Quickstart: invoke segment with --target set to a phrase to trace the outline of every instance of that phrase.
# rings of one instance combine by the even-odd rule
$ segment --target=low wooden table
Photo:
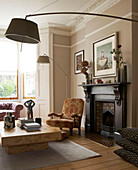
[[[16,127],[10,130],[8,130],[4,129],[4,123],[2,120],[0,123],[0,135],[1,143],[2,147],[7,147],[7,153],[10,154],[22,152],[32,151],[41,150],[48,148],[48,142],[51,141],[61,140],[61,132],[59,128],[52,127],[45,125],[47,124],[43,125],[42,124],[41,131],[27,132],[24,130],[16,126]]]

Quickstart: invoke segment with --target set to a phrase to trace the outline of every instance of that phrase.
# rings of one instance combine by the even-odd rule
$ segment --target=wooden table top
[[[34,135],[37,136],[35,135],[46,134],[52,134],[57,133],[55,134],[60,133],[61,133],[60,129],[55,127],[51,127],[45,124],[44,123],[41,127],[41,130],[39,131],[27,132],[26,130],[19,128],[16,124],[16,127],[12,129],[4,129],[4,121],[0,121],[0,134],[1,138],[17,137],[18,136],[27,136],[32,135],[30,136]],[[16,123],[18,122],[16,121],[15,121]]]

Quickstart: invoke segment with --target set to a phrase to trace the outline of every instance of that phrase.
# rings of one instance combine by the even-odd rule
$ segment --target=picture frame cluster
[[[113,56],[111,53],[112,49],[115,49],[118,43],[118,32],[111,34],[94,42],[93,43],[92,47],[93,57],[93,69],[92,67],[93,72],[93,76],[94,82],[92,83],[97,83],[97,79],[104,79],[106,80],[102,82],[106,83],[115,82],[116,72],[116,61],[115,61]],[[74,55],[74,70],[75,74],[77,74],[81,73],[81,62],[85,61],[84,60],[84,50],[83,50],[76,52]],[[98,81],[101,82],[103,81]]]

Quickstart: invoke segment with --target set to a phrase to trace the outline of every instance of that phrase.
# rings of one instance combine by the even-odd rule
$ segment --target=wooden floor
[[[109,138],[102,135],[98,133],[95,133],[82,131],[81,134],[81,136],[85,137],[94,141],[101,144],[106,146],[109,147],[114,146],[115,145],[114,140],[114,138]]]
[[[98,143],[95,142],[83,136],[78,136],[80,135],[73,134],[73,136],[69,136],[69,138],[70,140],[87,148],[100,154],[101,154],[101,156],[93,158],[91,158],[79,161],[63,164],[58,165],[54,166],[46,167],[42,167],[34,170],[100,170],[98,169],[105,170],[138,170],[135,166],[125,161],[116,155],[113,151],[120,147],[119,146],[107,147]]]

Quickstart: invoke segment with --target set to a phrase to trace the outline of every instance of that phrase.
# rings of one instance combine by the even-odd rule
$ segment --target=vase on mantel
[[[127,82],[127,65],[124,65],[120,68],[121,67],[117,68],[116,77],[116,82],[120,82],[125,83]]]
[[[126,83],[127,81],[127,65],[125,65],[127,64],[123,65],[121,72],[121,82]]]
[[[86,84],[89,84],[89,74],[87,72],[86,77]]]
[[[120,82],[120,74],[121,70],[118,66],[116,72],[116,82]]]

